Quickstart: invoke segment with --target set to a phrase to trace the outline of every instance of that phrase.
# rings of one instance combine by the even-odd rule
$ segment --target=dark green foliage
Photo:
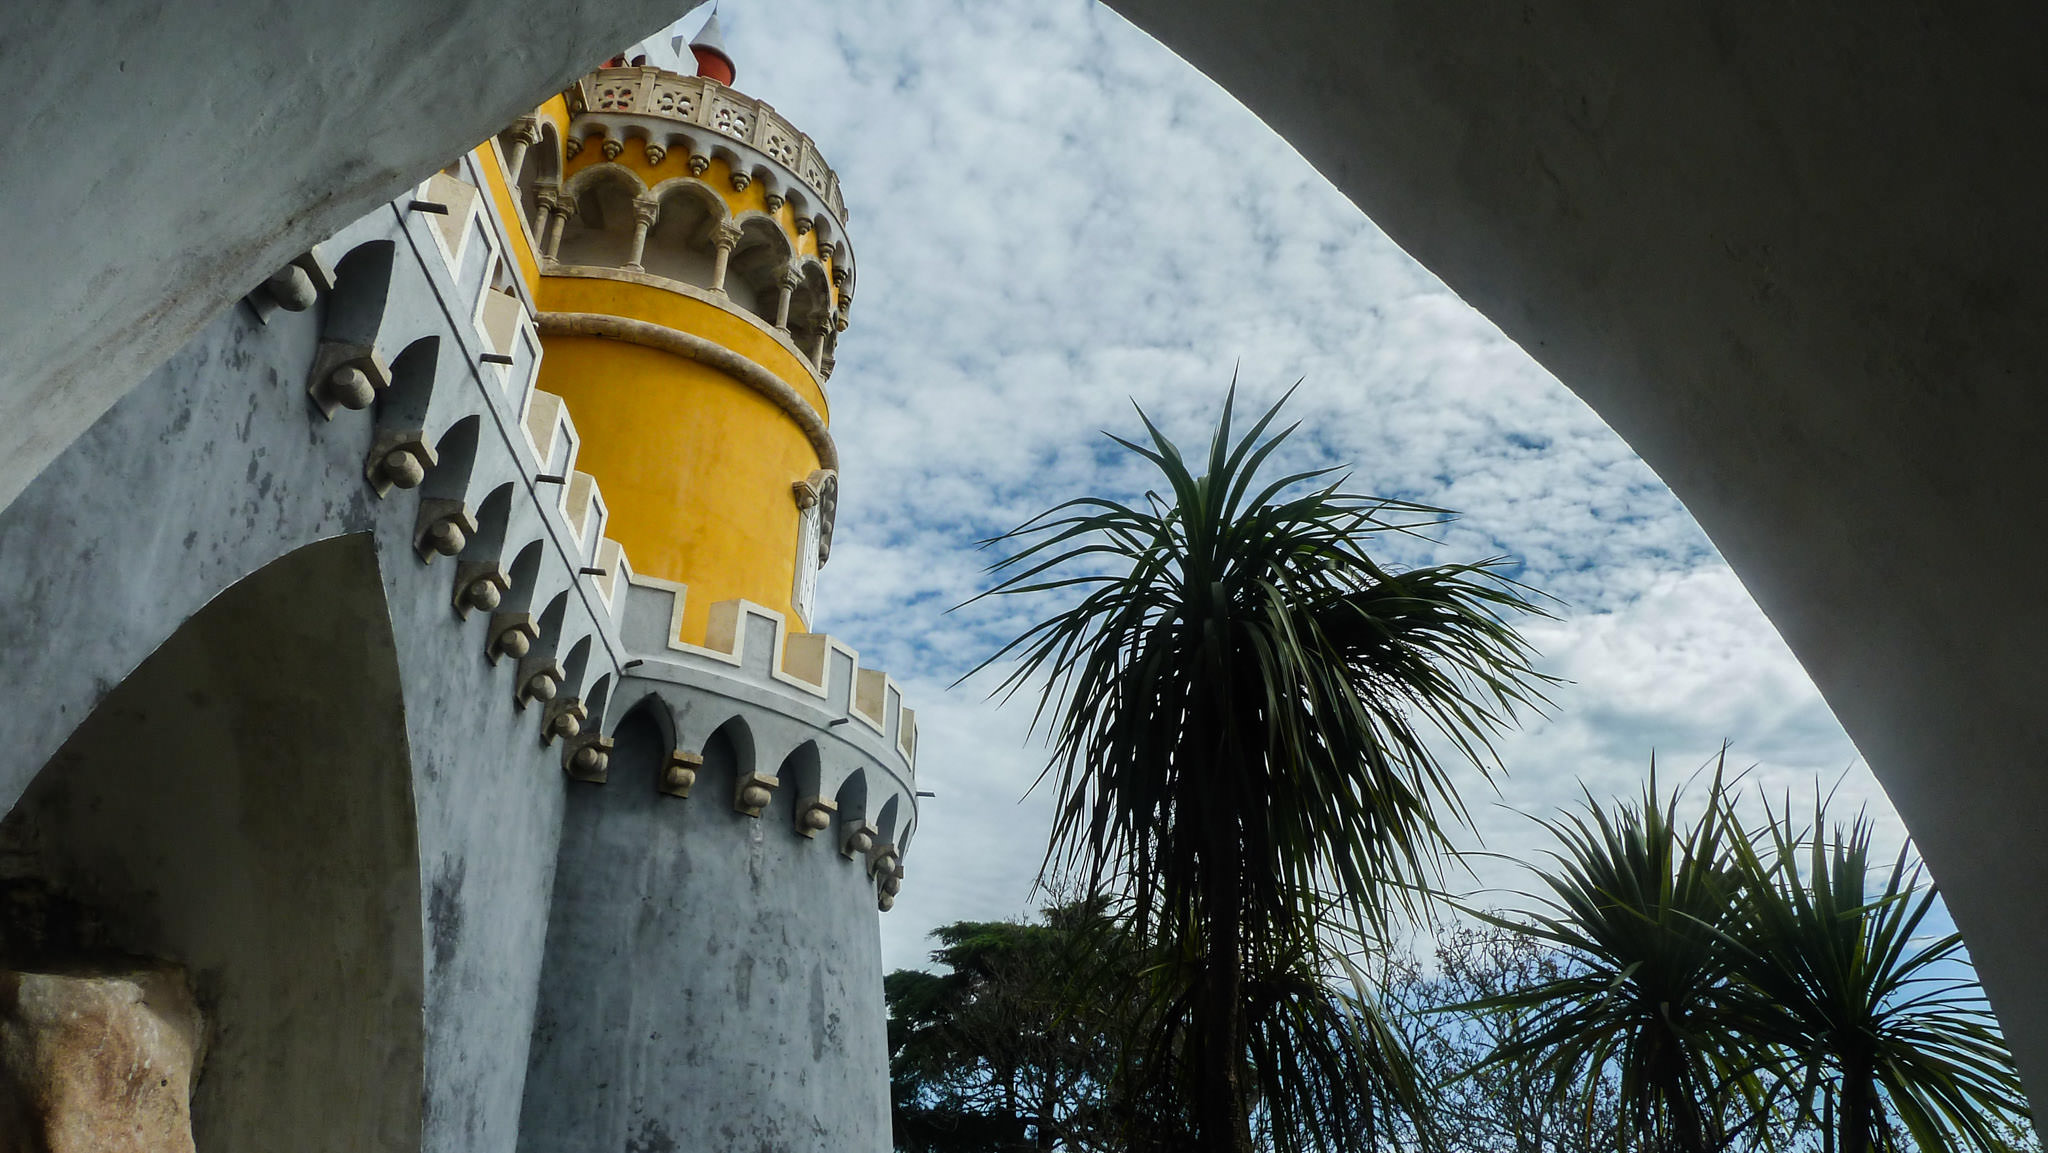
[[[1462,1008],[1526,1014],[1528,1026],[1498,1049],[1493,1061],[1531,1064],[1548,1076],[1561,1099],[1582,1093],[1611,1069],[1617,1078],[1618,1119],[1629,1146],[1697,1153],[1726,1148],[1743,1123],[1756,1118],[1761,1101],[1754,1075],[1754,1056],[1737,1028],[1729,974],[1735,958],[1726,932],[1732,927],[1734,884],[1731,834],[1716,780],[1714,801],[1694,823],[1679,822],[1676,796],[1659,799],[1654,768],[1640,804],[1609,811],[1588,799],[1585,815],[1569,814],[1548,826],[1560,843],[1553,871],[1542,871],[1541,911],[1524,921],[1488,920],[1517,929],[1570,958],[1570,966],[1547,981]]]
[[[1203,1149],[1248,1151],[1255,1103],[1331,1148],[1356,1148],[1357,1135],[1321,1107],[1285,1114],[1287,1072],[1300,1061],[1338,1062],[1338,1031],[1273,986],[1259,994],[1255,982],[1298,968],[1320,971],[1324,943],[1348,922],[1360,936],[1417,909],[1448,848],[1441,816],[1462,820],[1464,811],[1431,740],[1484,769],[1494,764],[1489,737],[1540,698],[1526,648],[1504,618],[1532,608],[1492,561],[1390,571],[1366,551],[1383,535],[1440,523],[1441,511],[1318,486],[1328,470],[1259,478],[1292,429],[1267,437],[1279,406],[1234,439],[1228,402],[1204,460],[1194,467],[1147,419],[1148,445],[1116,440],[1157,468],[1164,488],[1136,507],[1093,496],[1064,503],[1000,539],[1021,549],[995,565],[998,594],[1080,596],[1078,601],[1028,630],[987,662],[1015,661],[999,692],[1041,683],[1038,719],[1051,734],[1058,798],[1047,868],[1069,873],[1089,892],[1116,894],[1141,945],[1175,960],[1156,1005],[1180,1047]],[[1245,1011],[1266,1005],[1263,1026]]]
[[[1108,923],[1089,907],[1050,909],[1046,924],[956,923],[933,932],[942,946],[931,955],[947,972],[896,971],[884,981],[890,1012],[891,1079],[896,1148],[906,1153],[992,1153],[999,1150],[1111,1148],[1102,1143],[1110,1129],[1108,1086],[1134,1013],[1117,998],[1131,984],[1127,975],[1103,970]]]
[[[1677,818],[1677,794],[1660,798],[1654,769],[1640,804],[1607,808],[1588,799],[1585,812],[1548,825],[1559,841],[1552,870],[1540,870],[1542,912],[1522,919],[1486,918],[1557,951],[1565,967],[1533,985],[1448,1006],[1446,1012],[1517,1013],[1530,1027],[1500,1040],[1479,1070],[1522,1064],[1544,1071],[1558,1100],[1594,1104],[1588,1093],[1612,1077],[1626,1148],[1687,1153],[1802,1147],[1807,1133],[1838,1153],[1965,1149],[2002,1153],[2027,1137],[2031,1122],[2010,1054],[1973,980],[1957,935],[1917,936],[1937,899],[1903,849],[1873,894],[1869,820],[1830,829],[1823,803],[1806,830],[1773,813],[1762,833],[1745,831],[1717,773],[1701,817],[1688,823]]]
[[[1735,845],[1745,883],[1739,899],[1738,973],[1744,1029],[1782,1054],[1777,1077],[1803,1123],[1825,1125],[1832,1116],[1836,1153],[1859,1153],[1896,1148],[1895,1128],[1902,1128],[1922,1150],[1961,1148],[2000,1152],[2028,1109],[2011,1057],[1979,988],[1967,977],[1960,933],[1922,934],[1937,895],[1903,848],[1872,893],[1871,822],[1865,817],[1830,828],[1824,803],[1816,801],[1812,824],[1803,830],[1774,812],[1758,845],[1738,838]]]

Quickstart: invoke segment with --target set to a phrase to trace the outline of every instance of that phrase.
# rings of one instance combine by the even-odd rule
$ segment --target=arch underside
[[[1597,410],[1683,499],[1812,676],[1912,831],[1967,942],[2038,1106],[2048,1106],[2048,991],[2037,975],[2048,941],[2047,744],[2048,602],[2030,592],[2048,559],[2048,540],[2033,525],[2048,498],[2039,445],[2048,399],[2038,382],[2048,349],[2048,228],[2037,200],[2048,171],[2037,47],[2048,37],[2048,9],[2018,2],[1939,11],[1902,0],[1835,7],[1477,6],[1401,0],[1339,5],[1113,0],[1114,7],[1224,86],[1294,145],[1392,237]]]
[[[372,544],[357,534],[298,549],[230,589],[189,620],[101,702],[58,751],[0,825],[6,884],[50,889],[94,927],[71,947],[158,958],[184,968],[206,1020],[206,1053],[193,1098],[193,1127],[199,1153],[419,1148],[423,1075],[423,942],[410,761],[397,659]]]

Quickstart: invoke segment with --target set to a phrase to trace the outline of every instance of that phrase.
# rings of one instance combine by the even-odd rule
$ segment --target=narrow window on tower
[[[818,549],[820,537],[821,509],[814,498],[808,506],[801,509],[793,605],[808,630],[811,625],[818,571]]]
[[[812,628],[815,593],[818,571],[829,557],[831,539],[836,511],[836,474],[830,470],[816,470],[807,479],[792,484],[792,492],[800,512],[795,578],[792,593],[792,604],[807,630]]]

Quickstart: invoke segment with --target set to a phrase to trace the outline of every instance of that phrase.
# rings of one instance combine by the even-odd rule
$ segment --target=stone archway
[[[91,973],[156,959],[181,967],[205,1019],[205,1052],[192,1097],[193,1130],[200,1153],[420,1148],[422,1070],[422,917],[410,761],[396,652],[372,541],[353,534],[302,547],[237,583],[192,617],[100,703],[45,766],[0,827],[0,885],[50,915],[0,926],[6,967]],[[80,1148],[129,1148],[108,1138]]]

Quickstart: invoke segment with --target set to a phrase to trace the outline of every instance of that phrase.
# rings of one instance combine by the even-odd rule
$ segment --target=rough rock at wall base
[[[0,1153],[192,1153],[190,1092],[201,1054],[202,1022],[181,972],[172,968],[141,968],[118,972],[68,973],[0,971]]]

